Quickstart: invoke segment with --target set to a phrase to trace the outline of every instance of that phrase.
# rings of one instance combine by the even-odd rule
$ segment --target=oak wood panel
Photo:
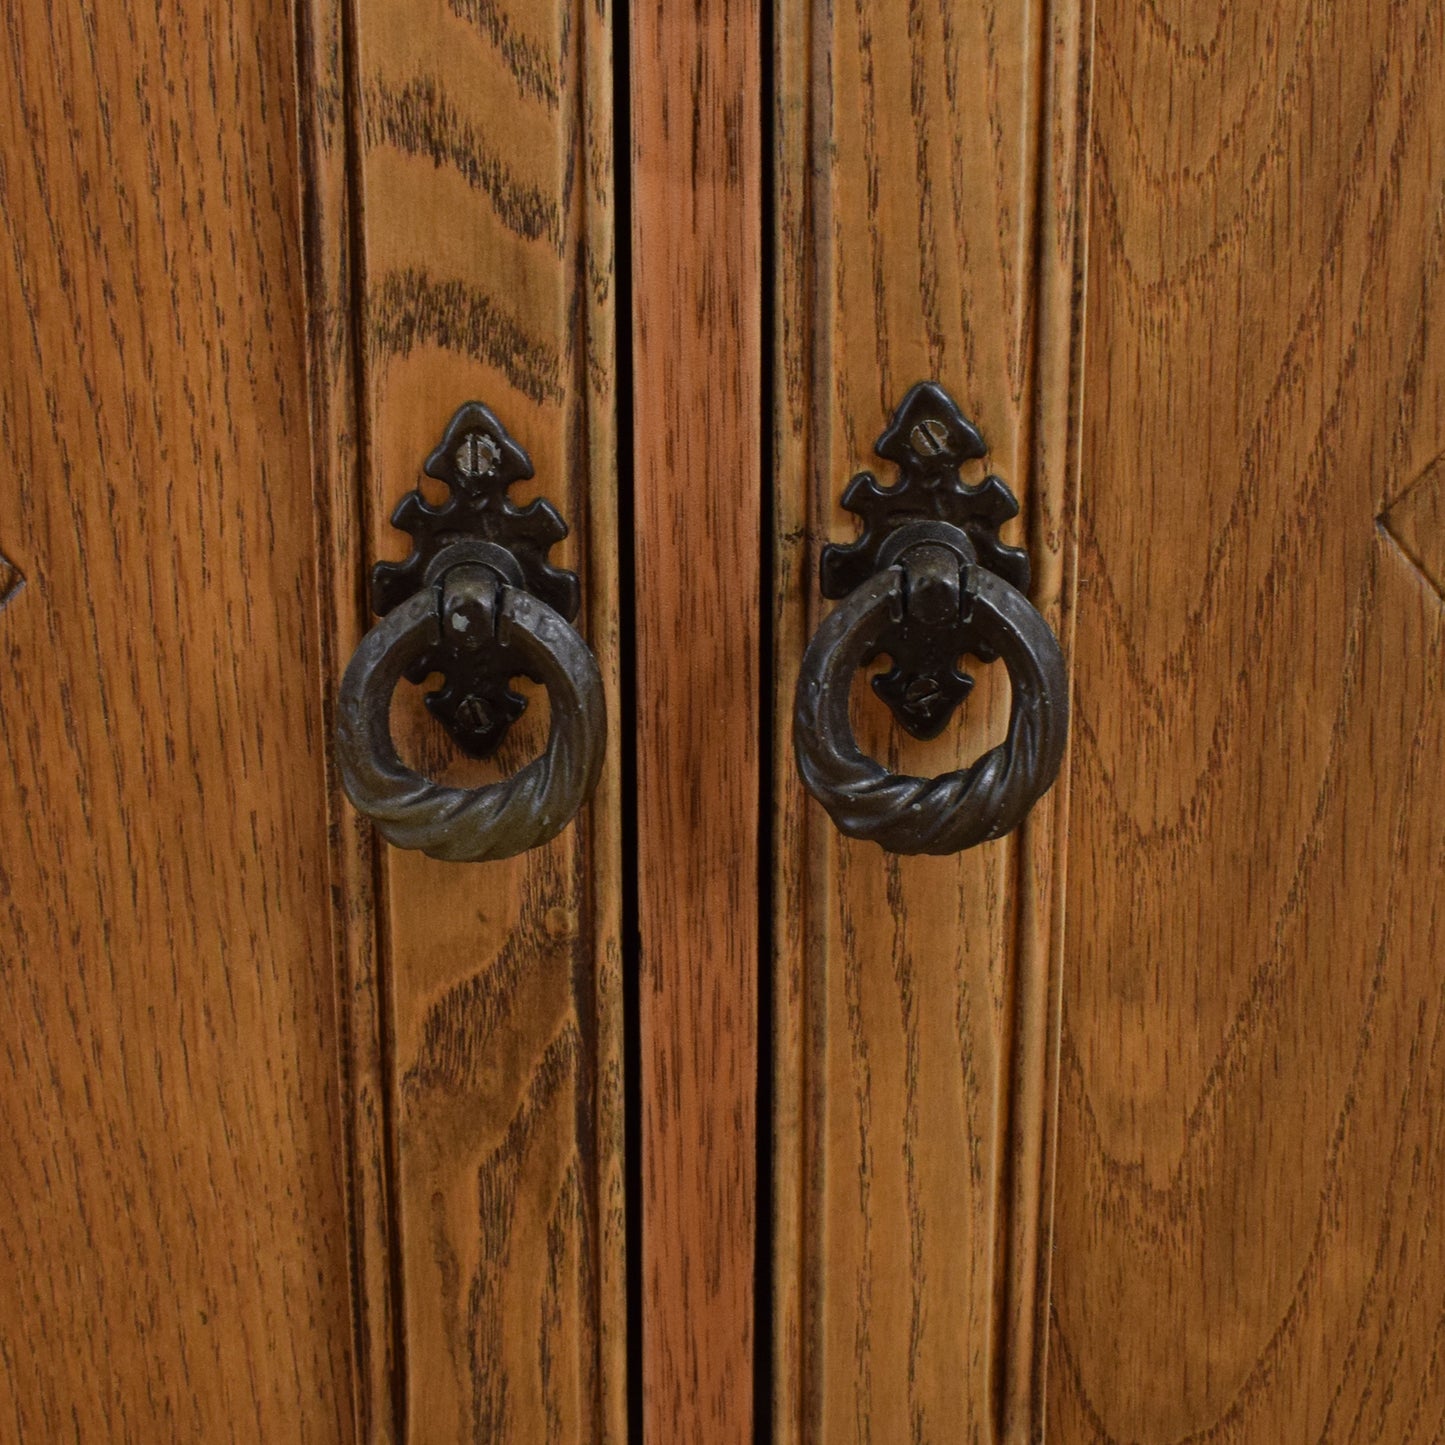
[[[1055,790],[1016,838],[951,858],[897,858],[843,838],[800,792],[785,726],[776,748],[775,1227],[777,1278],[774,1427],[778,1441],[1027,1440],[1040,1428],[1054,1076],[1067,790]],[[1019,493],[1025,514],[1008,539],[1027,542],[1036,569],[1035,602],[1068,638],[1070,508],[1076,495],[1080,112],[1087,76],[1085,6],[895,6],[863,0],[852,7],[778,5],[776,715],[787,719],[805,640],[823,612],[815,579],[820,545],[855,534],[836,499],[911,383],[941,379],[984,432],[995,468]],[[962,765],[1003,735],[1009,690],[1000,669],[983,669],[962,721],[930,745],[907,740],[860,683],[853,716],[861,745],[895,769],[931,774]]]
[[[400,1362],[394,1397],[399,1437],[412,1441],[620,1441],[625,1431],[624,1246],[617,735],[615,348],[610,10],[594,0],[532,5],[513,0],[359,0],[350,10],[351,209],[363,507],[372,556],[404,556],[407,541],[386,523],[457,404],[473,398],[489,403],[533,458],[537,476],[513,497],[548,496],[573,527],[552,558],[582,573],[582,633],[599,657],[612,723],[602,784],[580,820],[548,846],[507,862],[457,866],[386,848],[379,850],[381,1062],[390,1108],[381,1130],[357,1139],[359,1172],[386,1175],[372,1202],[395,1223],[361,1235],[362,1267],[377,1305],[366,1327],[385,1341],[385,1309],[394,1310]],[[413,689],[403,689],[392,714],[402,755],[436,778],[478,783],[514,770],[547,744],[548,703],[539,693],[492,765],[460,760]],[[372,1002],[357,1001],[363,1032]],[[389,1265],[395,1299],[382,1296]]]
[[[631,13],[637,826],[641,1117],[643,1440],[738,1445],[752,1440],[759,892],[762,417],[761,342],[761,33],[758,0],[706,0],[684,8],[653,0]]]
[[[1418,533],[1413,558],[1399,542],[1429,510],[1445,445],[1445,11],[1426,0],[1347,8],[1293,0],[1239,8],[1194,2],[1164,9],[1099,0],[1096,37],[1072,810],[1048,1438],[1054,1442],[1430,1441],[1445,1432],[1445,795],[1445,613]]]
[[[270,0],[198,1],[177,12],[120,2],[5,7],[0,95],[0,544],[17,565],[0,618],[0,1033],[0,1436],[14,1441],[350,1441],[347,1245],[327,898],[327,814],[308,413],[292,13]]]

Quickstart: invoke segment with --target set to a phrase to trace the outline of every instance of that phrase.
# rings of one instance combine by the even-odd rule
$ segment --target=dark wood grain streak
[[[405,1360],[404,1439],[618,1443],[626,1432],[616,655],[616,482],[610,10],[592,0],[547,6],[356,0],[356,134],[359,138],[361,379],[366,435],[362,476],[373,556],[400,557],[407,541],[384,524],[457,404],[473,398],[489,403],[531,455],[537,474],[514,498],[549,497],[573,527],[553,559],[582,573],[584,635],[599,657],[612,720],[605,776],[585,815],[548,846],[504,863],[459,865],[383,850],[380,881],[388,970],[382,1006],[395,1132],[395,1233]],[[460,760],[411,688],[392,707],[401,753],[436,778],[477,783],[514,770],[546,745],[549,707],[538,693],[495,763]]]
[[[319,486],[311,467],[292,11],[266,0],[189,4],[183,14],[123,3],[6,6],[0,24],[0,532],[30,579],[0,615],[0,1394],[0,1436],[13,1441],[350,1441],[352,1345],[336,1016],[328,923],[328,817],[314,513]]]
[[[843,840],[801,793],[784,725],[776,756],[775,1253],[778,1269],[773,1427],[780,1442],[1032,1440],[1041,1428],[1067,791],[1051,793],[1016,838],[949,859],[898,858]],[[847,6],[778,6],[777,349],[776,715],[788,718],[801,652],[823,609],[816,590],[817,548],[854,533],[837,500],[909,384],[935,377],[958,396],[993,448],[990,463],[1019,493],[1037,580],[1033,599],[1067,640],[1077,479],[1084,96],[1087,90],[1087,6],[893,6],[861,0]],[[908,741],[860,683],[853,717],[862,746],[896,770],[929,774],[964,765],[1003,734],[1008,705],[1007,681],[984,668],[963,721],[930,745]]]
[[[1342,9],[1296,0],[1241,9],[1200,2],[1164,9],[1098,0],[1075,662],[1076,711],[1047,1438],[1056,1442],[1425,1441],[1445,1432],[1445,971],[1444,605],[1437,587],[1439,459],[1445,448],[1445,12],[1427,0]]]
[[[464,109],[441,92],[433,76],[417,76],[398,86],[377,78],[367,85],[362,102],[368,146],[390,146],[408,154],[426,157],[433,165],[449,167],[486,195],[508,228],[521,237],[546,239],[560,253],[563,244],[560,204],[566,198],[547,194],[542,187],[522,183],[503,156],[511,149],[507,137],[468,122]]]
[[[758,910],[761,681],[760,628],[762,455],[761,252],[761,31],[757,0],[707,0],[686,8],[650,0],[631,15],[636,583],[637,804],[642,1134],[643,1439],[651,1445],[688,1441],[740,1445],[753,1439],[754,1256],[756,1228]]]
[[[553,109],[559,106],[564,76],[554,55],[547,47],[538,44],[521,31],[498,0],[449,0],[454,13],[481,29],[504,58],[511,74],[524,94],[540,99]]]
[[[456,278],[436,279],[422,266],[391,272],[378,281],[374,301],[375,323],[370,332],[372,345],[382,354],[406,357],[419,348],[431,346],[448,351],[472,346],[506,377],[509,384],[533,402],[561,404],[566,396],[562,350],[533,332],[494,294],[495,287],[482,288]]]

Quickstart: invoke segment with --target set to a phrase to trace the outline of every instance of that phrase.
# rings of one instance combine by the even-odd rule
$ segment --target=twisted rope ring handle
[[[606,735],[602,684],[595,657],[577,632],[553,608],[520,587],[502,587],[482,569],[460,568],[447,575],[442,588],[425,587],[386,614],[362,639],[345,673],[339,695],[337,754],[342,783],[351,801],[392,844],[451,861],[485,861],[510,857],[548,841],[563,829],[591,795],[600,771]],[[519,651],[531,674],[548,688],[551,712],[549,741],[543,754],[503,781],[470,790],[439,784],[419,775],[401,763],[390,729],[390,697],[408,666],[439,642],[444,588],[448,604],[471,601],[494,621],[499,639]]]
[[[972,600],[970,631],[1005,660],[1013,692],[1008,737],[969,767],[930,779],[891,773],[857,747],[848,713],[852,676],[877,649],[885,630],[903,614],[905,584],[902,567],[889,567],[864,580],[820,625],[805,653],[795,698],[794,751],[803,782],[845,835],[876,842],[887,851],[900,854],[951,854],[1012,831],[1055,780],[1064,752],[1068,709],[1067,671],[1058,643],[1046,621],[1019,590],[979,565],[969,565],[964,572],[964,591]]]

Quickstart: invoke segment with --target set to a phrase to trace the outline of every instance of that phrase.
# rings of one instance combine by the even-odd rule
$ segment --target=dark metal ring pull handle
[[[1068,680],[1062,653],[1049,625],[1026,598],[1030,569],[1026,553],[1000,543],[997,528],[1018,513],[1017,500],[996,475],[972,487],[959,477],[960,463],[987,455],[982,437],[937,382],[913,386],[876,445],[878,455],[899,465],[899,483],[883,488],[870,472],[857,475],[844,493],[843,505],[863,518],[864,530],[856,544],[825,547],[821,567],[823,594],[843,601],[822,623],[806,650],[796,694],[794,744],[801,779],[843,832],[900,854],[949,854],[1012,831],[1053,783],[1062,760],[1067,730]],[[964,652],[986,663],[1002,657],[1010,676],[1012,705],[1007,738],[967,768],[927,779],[891,773],[858,749],[849,718],[849,695],[855,671],[886,653],[894,665],[872,683],[910,734],[925,739],[937,736],[974,684],[957,665]]]
[[[540,500],[518,509],[506,496],[510,483],[533,476],[530,460],[488,408],[471,402],[457,412],[425,467],[426,474],[449,485],[450,497],[434,507],[415,490],[405,495],[392,516],[393,525],[413,535],[413,553],[402,563],[378,563],[373,570],[373,608],[382,618],[363,638],[345,673],[338,702],[337,757],[343,785],[352,802],[392,844],[456,862],[506,858],[547,842],[564,828],[591,796],[600,771],[605,737],[604,693],[595,657],[571,625],[581,603],[576,575],[549,565],[546,553],[568,530],[553,506]],[[445,685],[425,697],[429,708],[469,756],[490,757],[527,702],[508,686],[520,674],[548,688],[551,734],[545,752],[505,781],[468,790],[427,780],[401,763],[390,731],[391,696],[402,677],[417,683],[441,672]]]

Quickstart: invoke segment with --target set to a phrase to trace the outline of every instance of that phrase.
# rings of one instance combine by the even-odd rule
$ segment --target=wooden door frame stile
[[[746,1445],[754,1427],[754,1290],[761,746],[765,659],[761,655],[762,373],[761,0],[703,0],[689,7],[651,0],[631,12],[634,447],[635,451],[639,1005],[641,1114],[642,1432],[646,1445]]]
[[[335,726],[336,683],[366,628],[364,595],[371,525],[365,476],[366,405],[361,379],[362,240],[356,213],[362,203],[354,93],[355,61],[353,0],[300,0],[297,6],[297,65],[307,308],[313,473],[316,480],[319,634],[324,665],[319,683],[326,736]],[[331,830],[331,918],[341,1044],[340,1070],[350,1237],[354,1352],[352,1409],[357,1439],[371,1445],[397,1445],[404,1436],[405,1364],[399,1305],[400,1261],[394,1246],[393,1155],[389,1073],[383,1022],[386,924],[378,878],[379,844],[368,822],[347,805],[330,750],[325,759]]]

